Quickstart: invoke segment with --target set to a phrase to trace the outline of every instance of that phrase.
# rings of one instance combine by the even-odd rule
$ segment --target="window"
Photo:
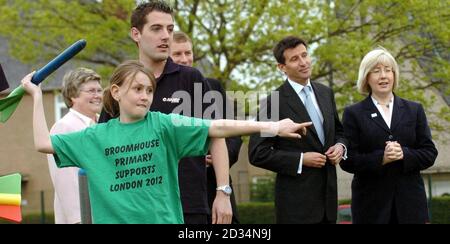
[[[59,92],[55,94],[55,121],[57,121],[61,118],[66,114],[67,114],[69,110],[65,104],[64,101],[64,99],[61,93],[59,93]]]

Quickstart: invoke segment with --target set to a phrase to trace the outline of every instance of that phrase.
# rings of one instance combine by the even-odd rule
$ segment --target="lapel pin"
[[[372,113],[371,116],[373,118],[377,117],[377,113]]]

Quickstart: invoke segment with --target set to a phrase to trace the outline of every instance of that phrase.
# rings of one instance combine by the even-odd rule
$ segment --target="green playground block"
[[[0,177],[0,193],[7,194],[21,194],[21,176],[19,173],[15,173],[15,174],[8,175]]]

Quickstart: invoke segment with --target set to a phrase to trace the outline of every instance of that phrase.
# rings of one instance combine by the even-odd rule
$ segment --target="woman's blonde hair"
[[[77,68],[77,69],[67,72],[63,78],[63,84],[62,93],[66,106],[70,109],[73,105],[72,98],[78,97],[80,93],[80,89],[81,85],[91,81],[97,82],[101,84],[101,76],[94,71],[90,69],[84,68]]]
[[[150,69],[146,68],[143,64],[136,60],[130,60],[124,62],[117,67],[114,71],[110,79],[109,87],[105,90],[104,95],[104,108],[107,113],[112,117],[117,117],[120,115],[120,111],[118,102],[112,97],[111,90],[111,85],[116,85],[120,87],[127,82],[130,87],[132,82],[140,71],[141,72],[148,76],[151,82],[154,92],[156,88],[156,80],[153,74]]]
[[[358,91],[362,94],[366,94],[371,93],[371,89],[367,81],[367,77],[369,73],[376,65],[381,64],[392,67],[394,74],[394,82],[393,89],[397,89],[395,88],[398,87],[399,77],[399,68],[397,63],[395,59],[387,50],[380,46],[366,54],[362,60],[360,65],[357,83],[357,87]]]

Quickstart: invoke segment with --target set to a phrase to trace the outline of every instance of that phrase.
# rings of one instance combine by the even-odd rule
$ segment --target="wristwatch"
[[[217,191],[221,191],[227,195],[228,196],[230,196],[232,192],[232,188],[228,185],[222,185],[224,186],[220,186],[216,188]]]

